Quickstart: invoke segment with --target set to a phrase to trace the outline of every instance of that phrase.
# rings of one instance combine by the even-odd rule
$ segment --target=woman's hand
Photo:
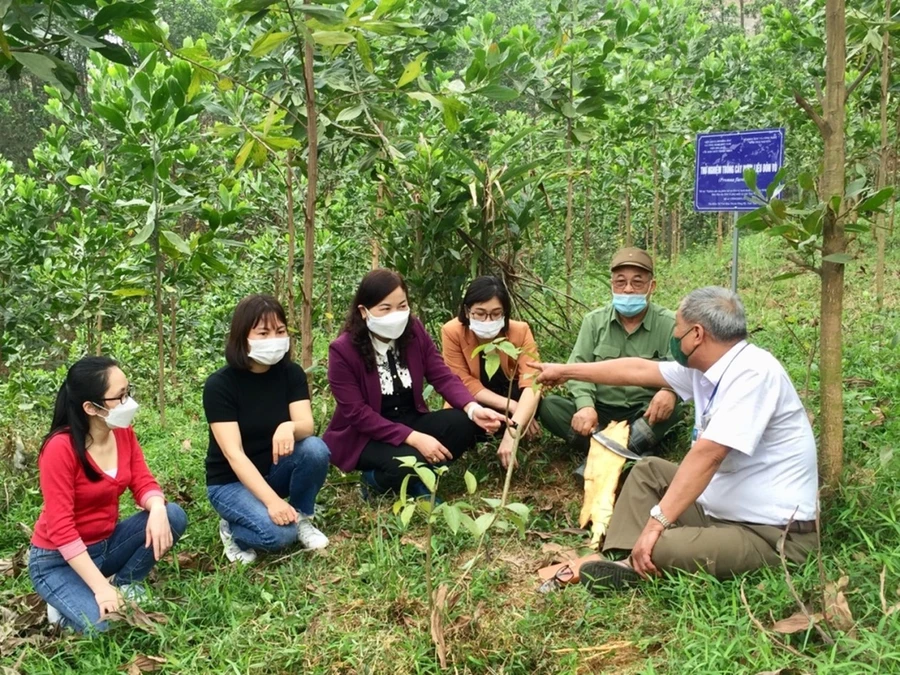
[[[530,440],[541,437],[542,430],[536,418],[533,418],[530,423],[526,431],[525,436],[526,440]]]
[[[99,613],[101,618],[110,613],[118,611],[124,604],[124,599],[119,590],[115,587],[108,583],[105,587],[94,593],[94,597],[99,609]]]
[[[502,439],[497,452],[502,468],[507,469],[512,458],[513,444],[514,442],[509,433],[505,433]]]
[[[479,406],[472,414],[471,418],[473,422],[485,431],[492,434],[499,430],[502,424],[509,425],[511,421],[506,416],[491,409]]]
[[[272,449],[273,463],[277,465],[280,458],[292,454],[294,450],[295,440],[294,436],[295,428],[293,421],[288,421],[281,424],[277,427],[272,439]]]
[[[439,463],[445,461],[452,461],[453,457],[449,450],[436,438],[430,435],[419,432],[414,432],[407,438],[406,443],[412,446],[421,454],[428,463],[433,464]]]
[[[160,500],[154,503],[150,508],[146,529],[145,548],[153,547],[155,560],[159,561],[173,545],[173,538],[171,528],[168,519],[165,503]]]
[[[268,515],[274,524],[284,526],[297,522],[298,516],[296,510],[288,502],[283,499],[280,499],[267,506]]]

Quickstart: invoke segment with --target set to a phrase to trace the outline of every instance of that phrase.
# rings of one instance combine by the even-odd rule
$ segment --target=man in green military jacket
[[[656,360],[671,360],[669,345],[675,322],[675,313],[649,301],[657,285],[653,275],[653,261],[647,252],[638,248],[624,248],[616,253],[611,264],[612,303],[586,314],[568,363],[587,363],[632,356]],[[550,395],[542,400],[539,416],[541,422],[552,434],[566,440],[577,449],[587,452],[591,431],[605,428],[610,421],[630,420],[633,428],[628,448],[639,454],[648,454],[680,418],[677,396],[672,390],[625,386],[617,387],[570,381],[567,386],[572,398]],[[640,423],[640,418],[649,424],[649,429]]]

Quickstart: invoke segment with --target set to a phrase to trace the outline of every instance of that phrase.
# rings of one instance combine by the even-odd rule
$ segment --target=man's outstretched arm
[[[638,386],[658,389],[670,386],[661,373],[658,362],[646,359],[629,357],[599,362],[562,364],[531,364],[539,373],[536,381],[547,386],[556,386],[571,380],[576,380],[614,386]]]

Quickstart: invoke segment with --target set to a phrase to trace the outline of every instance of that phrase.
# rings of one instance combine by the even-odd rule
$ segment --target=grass
[[[755,627],[741,599],[742,586],[754,617],[766,628],[799,610],[780,569],[766,570],[726,583],[703,576],[678,576],[632,592],[597,599],[575,585],[548,596],[536,594],[536,569],[551,557],[541,549],[547,542],[575,548],[584,542],[559,530],[576,525],[580,491],[570,475],[578,460],[552,440],[528,447],[510,496],[533,507],[528,535],[493,533],[487,559],[477,563],[445,622],[450,673],[759,673],[764,671],[834,673],[900,673],[900,612],[887,617],[882,607],[879,575],[886,570],[885,603],[900,603],[900,459],[893,451],[900,437],[894,401],[900,397],[899,253],[890,253],[887,306],[881,315],[873,310],[872,273],[867,264],[849,265],[845,329],[846,470],[843,489],[823,500],[823,572],[829,583],[847,575],[846,597],[852,616],[852,631],[835,631],[836,645],[827,645],[815,630],[774,638]],[[214,515],[206,500],[202,472],[206,441],[197,392],[186,391],[164,430],[147,407],[142,410],[137,429],[149,461],[170,496],[184,505],[192,522],[179,548],[181,564],[170,555],[153,575],[153,609],[169,619],[151,632],[120,626],[98,640],[50,635],[42,626],[17,633],[33,642],[11,646],[18,627],[0,611],[0,673],[116,673],[140,654],[164,657],[161,673],[438,673],[425,595],[423,527],[418,519],[404,532],[387,502],[368,506],[360,500],[354,477],[333,471],[320,497],[320,525],[334,543],[323,553],[292,551],[264,558],[248,570],[231,567],[221,554]],[[755,342],[777,354],[803,395],[808,386],[808,407],[816,412],[818,373],[808,354],[815,341],[818,300],[816,279],[805,277],[773,284],[769,280],[785,267],[778,243],[758,235],[742,242],[741,285]],[[20,524],[33,525],[41,505],[33,467],[18,475],[7,465],[0,497],[0,558],[12,558],[28,545]],[[686,290],[700,283],[728,283],[729,267],[711,251],[696,251],[660,271],[657,300],[672,307]],[[454,585],[475,546],[469,535],[437,526],[435,540],[436,579]],[[499,497],[504,476],[487,446],[460,462],[480,479],[477,496]],[[813,611],[822,612],[822,582],[816,561],[791,571],[797,592]],[[32,585],[21,568],[2,578],[1,605],[15,612]],[[594,306],[607,298],[602,283],[586,277],[578,293]],[[444,496],[463,498],[462,467],[454,468],[444,486]]]

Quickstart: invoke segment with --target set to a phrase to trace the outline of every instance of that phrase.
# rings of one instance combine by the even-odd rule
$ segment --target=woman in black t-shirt
[[[304,371],[287,356],[290,346],[284,309],[274,297],[262,294],[245,297],[235,308],[225,352],[227,365],[211,375],[205,383],[203,399],[205,413],[210,429],[206,465],[207,493],[213,507],[220,516],[219,531],[228,560],[249,563],[256,559],[256,550],[277,551],[298,541],[307,549],[321,549],[328,545],[328,538],[310,523],[316,497],[324,482],[331,454],[325,443],[315,435],[307,381]]]

